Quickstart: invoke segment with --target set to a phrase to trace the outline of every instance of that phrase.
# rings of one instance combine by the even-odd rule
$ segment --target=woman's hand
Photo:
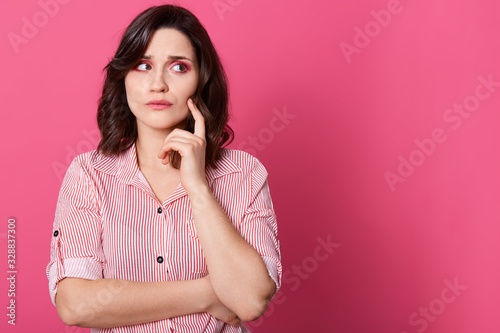
[[[212,288],[209,275],[205,276],[207,277],[202,278],[208,285],[207,289],[209,290],[210,299],[211,301],[207,308],[207,312],[214,317],[232,326],[240,327],[241,321],[236,314],[226,307],[219,299],[216,295]]]
[[[194,191],[201,186],[207,185],[205,173],[206,135],[205,137],[205,121],[203,116],[192,100],[190,98],[187,103],[189,109],[192,114],[195,121],[194,130],[194,134],[185,130],[175,129],[167,136],[157,157],[161,159],[163,164],[168,164],[170,160],[170,155],[172,151],[176,151],[181,155],[180,176],[180,180],[182,185],[188,193]]]

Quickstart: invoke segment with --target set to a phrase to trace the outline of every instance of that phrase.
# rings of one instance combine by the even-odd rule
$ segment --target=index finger
[[[205,120],[203,116],[197,107],[194,103],[191,98],[189,99],[188,100],[188,106],[192,114],[195,121],[194,128],[194,134],[204,139],[206,138],[205,135]]]

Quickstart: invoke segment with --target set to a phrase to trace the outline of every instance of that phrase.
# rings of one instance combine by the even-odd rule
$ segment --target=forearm
[[[104,327],[113,327],[140,324],[188,314],[206,311],[209,301],[209,282],[203,279],[184,281],[154,282],[141,282],[113,279],[88,280],[73,278],[67,278],[60,281],[56,298],[57,309],[61,318],[66,324],[74,326],[99,328]]]
[[[232,310],[243,320],[254,320],[262,314],[275,290],[275,284],[269,275],[266,267],[259,253],[238,233],[208,187],[200,187],[195,193],[189,193],[195,226],[205,257],[213,289],[217,296],[226,306]]]

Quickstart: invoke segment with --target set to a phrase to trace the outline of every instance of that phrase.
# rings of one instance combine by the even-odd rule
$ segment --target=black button
[[[54,237],[57,237],[59,233],[58,230],[55,230],[53,234]]]
[[[159,215],[160,214],[162,213],[162,209],[160,206],[157,211]]]
[[[157,258],[157,262],[159,263],[163,263],[164,260],[162,256],[158,256]]]

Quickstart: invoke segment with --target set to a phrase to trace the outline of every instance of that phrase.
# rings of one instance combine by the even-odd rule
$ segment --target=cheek
[[[197,84],[194,84],[191,88],[188,95],[189,95],[189,97],[193,96],[196,92],[197,88]]]
[[[130,77],[126,77],[124,83],[125,92],[125,96],[126,102],[132,113],[136,116],[137,116],[139,101],[141,100],[138,98],[137,91],[134,79]]]
[[[198,75],[194,75],[185,86],[183,90],[185,96],[184,96],[187,103],[187,99],[194,95],[197,89],[198,83]]]

